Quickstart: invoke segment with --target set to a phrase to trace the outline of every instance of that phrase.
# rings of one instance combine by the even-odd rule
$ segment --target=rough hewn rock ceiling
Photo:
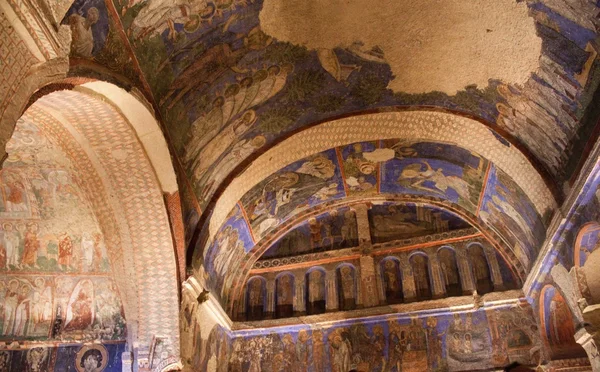
[[[545,220],[561,199],[560,185],[572,175],[595,117],[587,109],[600,80],[597,58],[598,7],[590,1],[567,2],[562,0],[473,2],[429,0],[413,4],[404,2],[243,1],[79,0],[70,9],[63,23],[70,24],[74,35],[71,64],[73,74],[112,74],[115,81],[141,90],[159,112],[179,165],[188,234],[201,260],[239,210],[252,246],[290,221],[297,221],[308,209],[333,201],[411,194],[438,198],[452,208],[463,208],[512,254],[511,263],[526,271],[537,253]],[[308,150],[276,167],[267,160],[259,170],[252,162],[295,133],[322,122],[366,112],[391,110],[445,111],[465,117],[451,123],[451,130],[414,132],[412,145],[425,138],[441,147],[428,153],[424,148],[389,144],[379,139],[399,138],[389,134],[369,139],[368,143],[346,149],[353,141],[337,140],[317,151]],[[468,149],[458,163],[438,164],[434,153],[442,154],[445,145]],[[262,177],[247,183],[227,185],[249,165]],[[509,222],[492,221],[500,215],[509,215]],[[486,164],[472,165],[469,156]],[[474,150],[483,143],[491,150]],[[416,117],[416,128],[426,122]]]

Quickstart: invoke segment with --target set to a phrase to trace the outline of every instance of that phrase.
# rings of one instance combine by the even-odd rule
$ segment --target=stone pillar
[[[273,318],[275,314],[275,281],[273,280],[267,280],[266,287],[266,297],[267,295],[266,301],[267,305],[265,313],[265,318]]]
[[[403,289],[403,294],[405,302],[411,302],[415,301],[416,297],[416,289],[413,274],[412,267],[406,254],[402,254],[399,256],[401,272]]]
[[[576,342],[582,346],[586,352],[588,356],[592,370],[592,371],[596,372],[600,371],[600,356],[596,341],[594,339],[593,335],[587,327],[583,327],[575,333],[575,338]]]
[[[244,287],[244,289],[240,298],[239,304],[237,308],[238,308],[237,317],[238,320],[245,320],[246,318],[247,307],[246,303],[247,299],[247,283]]]
[[[305,292],[306,294],[305,285],[305,280],[304,276],[299,277],[301,278],[295,277],[295,292],[293,301],[294,307],[294,314],[302,315],[306,313]]]
[[[363,303],[364,295],[364,288],[362,284],[364,280],[363,276],[362,275],[362,267],[358,268],[356,268],[355,273],[356,295],[357,298],[355,299],[356,307],[360,308],[364,307],[364,301]]]
[[[505,290],[505,288],[501,274],[500,269],[497,258],[495,249],[488,244],[484,244],[484,251],[491,271],[491,275],[494,288],[495,291],[500,291]]]
[[[467,247],[462,243],[459,247],[458,245],[455,250],[457,262],[463,295],[471,295],[476,288],[474,281],[470,263],[467,256]]]
[[[381,262],[378,263],[374,265],[375,269],[375,274],[378,294],[379,296],[379,305],[383,305],[387,304],[387,300],[385,290],[385,283],[382,276],[381,269]]]
[[[441,298],[446,296],[445,286],[442,277],[442,273],[439,260],[438,255],[434,253],[432,254],[428,254],[430,267],[432,286],[432,295],[433,299]]]
[[[328,271],[326,275],[326,279],[325,281],[326,287],[325,289],[327,294],[326,303],[326,311],[335,311],[339,309],[339,304],[337,292],[336,273],[335,271]]]
[[[370,231],[370,227],[368,218],[368,214],[369,206],[366,204],[359,204],[352,207],[355,213],[357,222],[358,234],[359,248],[371,250],[372,246]]]
[[[371,307],[379,305],[379,294],[377,288],[376,271],[373,257],[369,255],[360,256],[360,270],[362,275],[358,284],[362,290],[362,304],[366,307]]]

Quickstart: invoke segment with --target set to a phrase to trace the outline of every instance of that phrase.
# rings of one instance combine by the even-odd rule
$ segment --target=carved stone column
[[[466,246],[463,244],[456,247],[455,251],[461,284],[462,291],[464,295],[471,295],[476,288],[473,279],[473,275],[470,263],[468,259],[467,254]]]
[[[409,261],[407,254],[402,254],[399,256],[401,272],[403,289],[403,293],[405,302],[411,302],[416,300],[416,290],[412,268]]]
[[[379,294],[377,288],[376,271],[373,257],[365,255],[360,257],[360,265],[361,277],[358,283],[362,290],[362,304],[366,307],[371,307],[379,305]]]
[[[501,274],[500,269],[497,258],[495,249],[488,244],[484,244],[484,251],[490,267],[492,280],[495,291],[505,290],[505,288]]]
[[[339,309],[339,304],[337,292],[336,277],[336,271],[328,271],[326,275],[326,291],[327,295],[326,302],[326,311],[335,311]]]
[[[432,290],[432,295],[434,299],[439,298],[445,297],[446,294],[444,282],[442,279],[442,274],[439,259],[436,253],[428,254],[430,266],[431,276],[431,280],[433,285]]]
[[[576,342],[582,346],[586,352],[588,356],[592,370],[592,371],[596,372],[600,371],[600,356],[597,344],[593,336],[593,332],[588,327],[584,327],[575,332],[575,338]]]
[[[304,275],[300,277],[296,277],[295,282],[295,288],[294,301],[293,299],[294,305],[294,314],[300,315],[304,315],[306,313],[305,292],[306,294],[305,286],[305,282]]]

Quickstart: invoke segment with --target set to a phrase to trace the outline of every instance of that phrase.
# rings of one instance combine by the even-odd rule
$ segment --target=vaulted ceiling
[[[108,77],[118,84],[141,92],[158,112],[173,152],[182,192],[189,251],[188,264],[213,266],[225,235],[237,230],[239,256],[227,257],[229,263],[245,273],[259,257],[277,257],[305,252],[283,247],[282,236],[308,229],[309,219],[325,219],[333,226],[348,213],[347,206],[364,201],[380,203],[370,211],[371,222],[391,213],[386,202],[404,202],[403,213],[410,216],[416,204],[438,209],[450,227],[474,226],[488,238],[523,280],[542,246],[549,217],[563,198],[562,185],[574,175],[600,109],[590,105],[600,81],[597,58],[598,9],[592,1],[567,2],[559,0],[524,1],[428,1],[416,3],[373,1],[262,0],[250,1],[76,0],[63,21],[72,29],[71,74]],[[384,222],[372,225],[373,240],[384,239],[392,232],[378,232]],[[416,224],[408,235],[431,231],[431,226]],[[222,287],[224,276],[210,276]],[[341,240],[335,248],[344,248],[349,242]]]

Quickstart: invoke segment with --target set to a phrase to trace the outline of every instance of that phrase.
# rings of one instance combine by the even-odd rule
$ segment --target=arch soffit
[[[41,121],[45,129],[70,155],[86,194],[106,236],[113,240],[111,258],[122,269],[120,278],[115,278],[122,294],[126,294],[129,310],[129,320],[137,323],[139,327],[131,337],[149,344],[153,335],[172,335],[173,350],[178,354],[179,342],[179,328],[177,322],[177,283],[173,274],[176,270],[173,244],[167,215],[162,195],[163,183],[159,182],[158,172],[144,150],[144,146],[133,123],[128,122],[127,117],[118,107],[113,106],[105,95],[112,90],[96,85],[78,90],[53,92],[38,99],[24,114],[32,116],[34,121]],[[162,301],[160,306],[147,306],[148,301]],[[148,267],[153,267],[152,279],[144,273]],[[162,306],[166,299],[174,306]],[[128,99],[123,104],[135,104]],[[169,320],[165,321],[165,314],[169,314]],[[123,90],[120,95],[129,95]],[[157,286],[157,280],[163,284]]]
[[[523,191],[529,198],[541,216],[557,208],[557,202],[542,176],[524,154],[516,147],[502,143],[487,126],[476,120],[445,112],[417,110],[412,111],[389,112],[360,115],[327,122],[307,129],[292,136],[268,150],[256,159],[237,177],[227,186],[217,200],[212,214],[209,218],[209,242],[213,238],[237,202],[249,191],[261,181],[288,165],[307,157],[332,148],[359,142],[398,138],[404,139],[447,143],[461,147],[485,158],[507,174]]]
[[[386,198],[386,201],[419,203],[431,205],[443,210],[451,212],[477,228],[482,233],[482,238],[489,242],[496,252],[499,252],[509,265],[510,270],[514,273],[516,279],[522,282],[526,279],[526,270],[511,248],[478,221],[477,217],[456,205],[451,205],[443,201],[415,199],[413,195],[406,198],[399,197],[394,199]],[[316,211],[311,211],[297,215],[292,221],[287,221],[275,231],[271,232],[261,239],[238,265],[231,266],[238,268],[227,274],[230,278],[226,283],[246,283],[252,266],[271,245],[291,231],[302,222],[307,220],[310,216],[322,213],[324,208],[316,208]],[[234,301],[240,297],[243,285],[235,285],[231,288],[215,288],[221,291],[221,303],[225,309],[235,306]],[[351,206],[357,203],[362,203],[375,200],[382,200],[377,198],[363,198],[355,201],[344,201],[331,205],[327,205],[327,210],[339,208],[343,206]],[[476,242],[469,242],[467,249],[477,247],[481,249],[487,260],[487,254],[483,244]],[[411,258],[416,254],[424,255],[429,260],[427,253],[419,249],[409,251],[407,258],[411,263]],[[306,270],[305,275],[315,270],[320,270],[323,274],[327,271],[321,266],[316,265]],[[391,258],[399,262],[401,261],[395,256],[386,256],[385,260]]]

